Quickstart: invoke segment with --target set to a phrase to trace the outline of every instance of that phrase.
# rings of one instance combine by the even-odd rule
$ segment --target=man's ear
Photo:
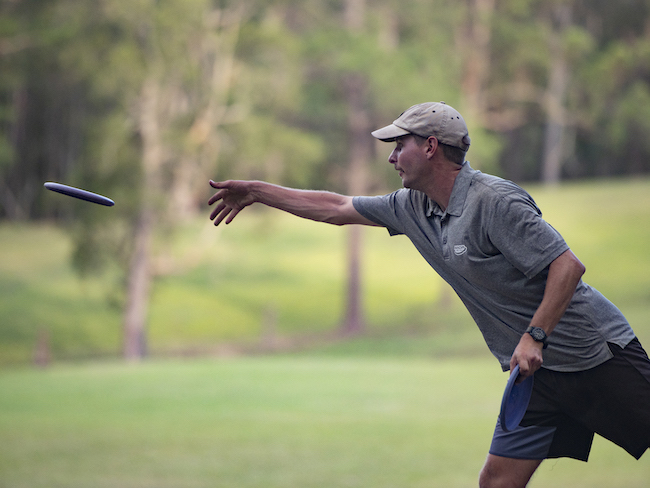
[[[426,154],[428,158],[432,158],[435,154],[439,146],[439,144],[437,138],[433,136],[429,136],[425,144],[426,144]]]

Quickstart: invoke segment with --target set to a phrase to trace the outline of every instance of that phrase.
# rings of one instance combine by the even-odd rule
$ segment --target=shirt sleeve
[[[541,212],[531,197],[527,193],[523,192],[498,198],[494,210],[488,232],[491,241],[509,262],[529,278],[534,277],[548,266],[559,256],[570,248],[560,234],[542,218]]]
[[[400,210],[400,203],[397,201],[400,200],[399,191],[387,195],[379,196],[358,196],[353,198],[353,204],[356,210],[364,217],[382,226],[386,227],[391,236],[404,234],[404,230],[399,218]]]

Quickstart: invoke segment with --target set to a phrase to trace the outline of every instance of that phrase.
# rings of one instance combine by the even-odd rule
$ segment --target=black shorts
[[[548,458],[567,457],[587,461],[595,433],[617,444],[638,460],[650,446],[650,360],[638,340],[634,339],[624,349],[612,344],[608,345],[615,357],[590,370],[572,373],[559,373],[542,368],[535,373],[534,387],[528,409],[519,427],[511,432],[504,431],[498,421],[489,453],[509,458],[542,460]]]

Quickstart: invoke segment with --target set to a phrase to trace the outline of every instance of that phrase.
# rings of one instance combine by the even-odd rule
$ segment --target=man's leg
[[[509,458],[488,454],[487,460],[480,474],[479,483],[479,488],[524,488],[528,483],[535,471],[541,463],[541,460],[526,460]]]

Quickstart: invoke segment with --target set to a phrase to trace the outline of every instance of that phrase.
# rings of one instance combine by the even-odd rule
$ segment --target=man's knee
[[[541,462],[536,460],[519,460],[489,455],[487,460],[479,475],[479,488],[524,488]]]
[[[488,463],[486,463],[481,470],[479,476],[479,488],[504,488],[513,486],[506,473],[501,473]]]

